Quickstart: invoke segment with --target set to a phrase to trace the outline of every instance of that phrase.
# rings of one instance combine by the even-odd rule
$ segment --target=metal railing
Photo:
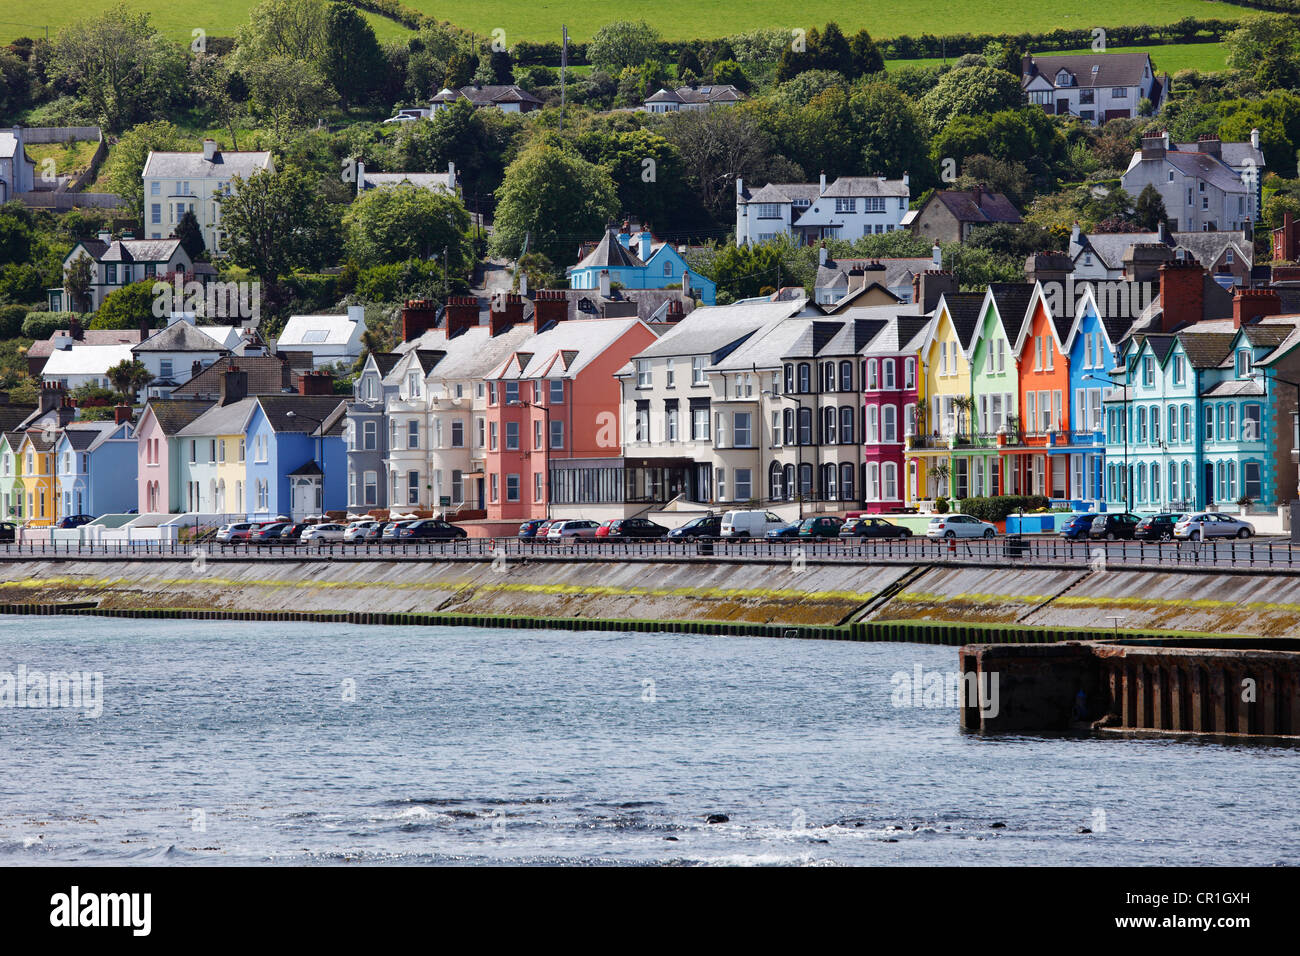
[[[776,539],[724,539],[696,541],[571,539],[538,543],[512,538],[472,538],[453,541],[337,542],[279,545],[244,542],[106,542],[0,543],[0,560],[84,559],[91,560],[176,560],[215,559],[238,560],[492,560],[503,554],[508,559],[553,560],[686,560],[785,562],[796,558],[832,564],[933,564],[1068,567],[1089,567],[1098,572],[1122,567],[1172,569],[1208,568],[1300,571],[1300,547],[1287,542],[1223,539],[1198,542],[1072,541],[1051,535],[982,539],[840,539],[818,540]]]

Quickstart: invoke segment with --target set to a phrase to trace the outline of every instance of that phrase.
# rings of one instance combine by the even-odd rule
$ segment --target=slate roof
[[[487,85],[477,86],[469,85],[454,91],[445,88],[432,98],[433,102],[452,102],[461,97],[467,98],[475,107],[495,105],[506,103],[532,104],[539,107],[543,105],[542,100],[515,85]]]
[[[247,395],[254,395],[278,393],[294,385],[287,361],[273,355],[257,355],[235,356],[226,355],[218,359],[171,393],[173,398],[205,398],[214,400],[218,398],[224,373],[232,364],[247,374]]]
[[[786,184],[769,184],[761,188],[755,193],[747,197],[742,197],[742,201],[753,203],[790,203],[797,199],[802,199],[811,202],[817,199],[820,194],[820,184]]]
[[[455,192],[455,184],[451,175],[447,173],[416,173],[398,172],[392,173],[364,171],[361,186],[362,190],[404,184],[427,189],[441,188],[449,192]]]
[[[176,433],[181,437],[191,437],[238,434],[244,431],[257,401],[257,397],[248,397],[226,405],[213,405]]]
[[[1236,172],[1214,156],[1197,151],[1189,152],[1170,150],[1164,154],[1163,161],[1174,167],[1185,175],[1204,180],[1227,192],[1245,192],[1249,190]],[[1140,160],[1140,162],[1160,163],[1161,159]]]
[[[1054,83],[1056,76],[1061,69],[1067,70],[1075,79],[1073,86],[1084,88],[1130,87],[1142,85],[1144,70],[1149,61],[1147,53],[1088,53],[1072,55],[1032,56],[1027,57],[1031,65],[1029,73],[1022,77],[1022,86],[1034,75],[1041,74]]]
[[[113,432],[119,427],[115,421],[94,421],[92,422],[72,422],[64,427],[62,434],[74,451],[84,451],[99,443],[102,438]]]
[[[209,409],[213,403],[205,400],[184,400],[180,401],[156,399],[151,399],[146,406],[151,409],[163,433],[168,436],[174,435]]]
[[[906,197],[910,195],[908,185],[899,180],[889,180],[882,177],[859,177],[841,176],[828,185],[822,196],[829,198],[841,197],[880,196]]]
[[[703,85],[693,89],[688,86],[679,87],[674,90],[662,88],[645,100],[647,104],[652,103],[667,102],[687,104],[716,103],[733,103],[743,99],[743,95],[733,85],[725,84]]]
[[[959,342],[964,350],[969,347],[981,315],[980,311],[985,295],[979,292],[944,294],[944,299]]]
[[[381,378],[387,375],[403,356],[402,352],[392,352],[388,353],[370,353],[371,357],[374,361]]]
[[[10,432],[28,420],[37,410],[37,406],[5,403],[0,403],[0,432]]]
[[[640,322],[638,318],[615,318],[560,322],[525,339],[508,359],[484,378],[499,379],[573,378],[587,365]],[[517,356],[525,359],[521,369]]]
[[[170,238],[168,239],[121,239],[115,240],[96,256],[101,262],[148,263],[160,263],[169,261],[181,246],[180,239]]]
[[[134,345],[140,342],[140,333],[138,329],[108,330],[84,329],[82,340],[72,340],[69,330],[58,330],[47,339],[34,342],[27,351],[28,357],[49,357],[56,349],[56,345],[63,341],[83,345]]]
[[[131,362],[132,358],[132,345],[79,345],[66,349],[55,350],[48,358],[41,372],[42,377],[55,377],[67,375],[104,375],[109,368],[123,361]]]
[[[989,284],[988,288],[992,295],[1004,334],[1012,343],[1017,338],[1033,295],[1034,285],[1027,283],[1016,283],[997,282]]]
[[[142,173],[144,178],[155,178],[185,180],[218,179],[225,180],[237,175],[247,180],[254,172],[270,167],[272,154],[268,151],[230,151],[216,150],[212,160],[206,160],[202,152],[168,152],[150,151]]]
[[[1254,165],[1261,168],[1266,165],[1266,161],[1261,150],[1251,145],[1249,141],[1243,142],[1221,142],[1221,157],[1224,163],[1235,168],[1245,166],[1247,160],[1252,161]],[[1172,148],[1188,152],[1199,151],[1197,142],[1174,143]]]
[[[318,422],[326,421],[339,404],[346,401],[344,396],[263,395],[256,398],[272,428],[277,432],[313,433],[318,429]],[[297,413],[294,418],[287,415],[291,410]],[[309,417],[318,421],[309,421]]]
[[[1189,363],[1195,368],[1211,368],[1219,366],[1230,351],[1235,335],[1228,332],[1200,332],[1184,331],[1177,334],[1177,338],[1188,357]],[[1148,339],[1167,338],[1164,336],[1149,336]]]
[[[947,190],[934,193],[930,201],[940,201],[958,221],[964,223],[988,224],[1001,223],[1019,223],[1023,221],[1020,213],[1004,194],[981,189],[977,198],[975,189],[969,190]]]
[[[480,379],[496,369],[534,333],[531,323],[519,323],[496,336],[491,336],[489,326],[474,326],[448,340],[442,328],[431,330],[413,341],[399,344],[402,357],[412,349],[442,354],[442,358],[437,362],[435,379],[448,382]],[[388,380],[392,368],[385,378],[385,384],[399,384]]]
[[[779,301],[775,302],[746,302],[697,309],[674,325],[660,338],[638,353],[636,357],[648,358],[655,357],[709,355],[745,340],[773,321],[789,316],[800,310],[802,302]]]
[[[298,348],[314,345],[348,345],[360,323],[345,314],[321,314],[319,315],[295,315],[290,317],[276,341],[277,347]],[[324,333],[324,339],[307,341],[307,336],[311,333]]]
[[[1201,395],[1207,397],[1249,396],[1261,396],[1265,394],[1263,382],[1252,379],[1232,379],[1219,382],[1202,391]]]
[[[133,353],[154,352],[223,352],[228,351],[223,344],[187,321],[177,321],[166,328],[156,332],[147,339],[131,348]]]
[[[597,243],[594,249],[575,266],[574,270],[593,268],[599,269],[612,268],[642,268],[646,265],[640,258],[619,242],[617,234],[611,227]]]

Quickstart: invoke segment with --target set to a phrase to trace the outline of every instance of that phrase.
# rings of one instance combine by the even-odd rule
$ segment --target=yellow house
[[[52,526],[58,518],[57,509],[58,499],[54,449],[57,438],[57,432],[34,429],[24,433],[16,458],[22,490],[25,496],[24,509],[28,518],[27,525],[33,527]]]
[[[945,293],[938,302],[930,328],[920,347],[916,433],[909,438],[906,452],[909,505],[938,498],[963,498],[968,496],[969,460],[954,452],[979,439],[972,435],[970,414],[971,374],[966,350],[975,332],[985,293]]]
[[[228,514],[244,514],[247,510],[245,500],[245,464],[246,450],[244,433],[217,436],[216,494],[213,500],[216,512]]]

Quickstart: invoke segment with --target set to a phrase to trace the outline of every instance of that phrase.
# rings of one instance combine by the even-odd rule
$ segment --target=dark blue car
[[[1092,514],[1078,514],[1070,517],[1062,526],[1059,533],[1064,538],[1072,540],[1086,540],[1093,521],[1098,515]]]
[[[767,531],[765,537],[769,539],[790,538],[797,538],[799,535],[799,531],[801,524],[799,520],[778,528]]]

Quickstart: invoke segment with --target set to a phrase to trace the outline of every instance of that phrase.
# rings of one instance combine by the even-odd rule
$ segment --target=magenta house
[[[915,432],[918,385],[917,354],[930,318],[911,314],[894,316],[860,352],[862,369],[861,379],[863,388],[863,508],[867,513],[880,514],[899,511],[905,504],[904,459],[907,436]]]
[[[177,432],[213,405],[212,401],[194,400],[182,401],[150,400],[142,414],[136,431],[138,460],[138,510],[141,514],[180,513],[185,507],[180,495],[184,489],[179,478],[180,465]]]

